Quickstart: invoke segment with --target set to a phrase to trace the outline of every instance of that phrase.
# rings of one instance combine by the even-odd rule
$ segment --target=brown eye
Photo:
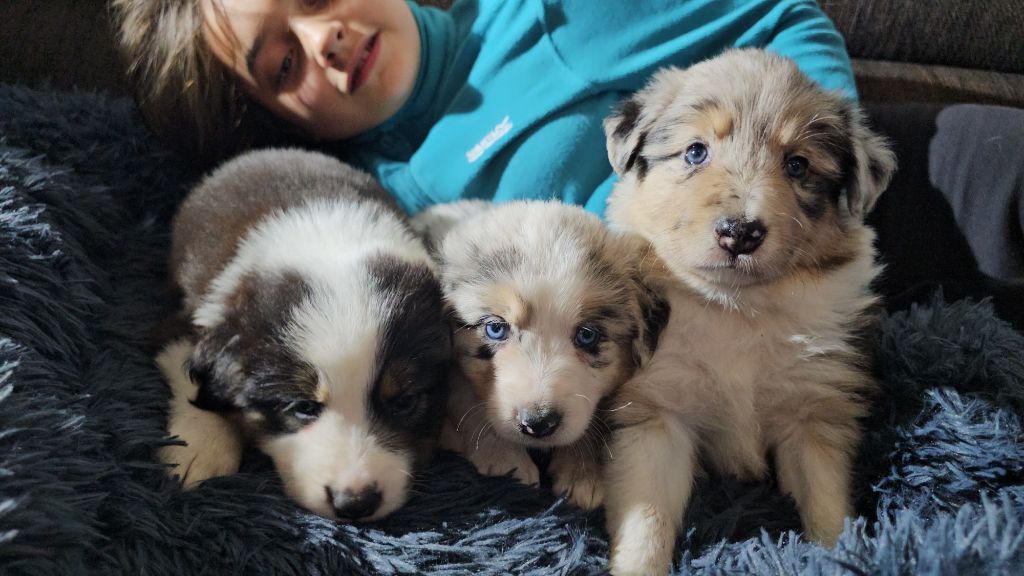
[[[289,50],[289,51],[282,60],[282,61],[277,74],[275,77],[275,87],[278,89],[282,88],[286,83],[294,64],[294,50]]]
[[[421,400],[425,395],[421,393],[405,393],[391,399],[388,403],[389,408],[394,415],[398,417],[405,417],[413,415],[419,406]]]
[[[806,175],[808,167],[808,160],[801,156],[792,156],[785,161],[785,171],[788,176],[798,179],[802,178]]]
[[[301,421],[306,422],[310,422],[316,419],[323,409],[323,405],[318,402],[310,400],[300,400],[288,403],[282,411],[292,415]]]

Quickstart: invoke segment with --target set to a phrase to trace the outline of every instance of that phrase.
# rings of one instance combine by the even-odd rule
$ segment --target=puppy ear
[[[861,218],[871,211],[882,192],[886,189],[896,168],[896,157],[887,139],[869,129],[863,114],[852,102],[848,106],[847,113],[850,124],[850,134],[853,146],[853,163],[846,187],[846,195],[849,212],[853,217]]]
[[[640,99],[636,96],[620,103],[613,114],[605,119],[604,126],[608,159],[615,172],[621,176],[644,161],[641,155],[645,137],[644,131],[640,129],[642,106]]]
[[[223,334],[223,329],[216,329],[197,343],[187,362],[187,370],[190,378],[198,389],[195,399],[189,401],[198,408],[215,412],[229,412],[242,407],[238,401],[244,386],[244,380],[236,354],[232,349],[232,339]]]
[[[671,308],[669,302],[645,284],[638,282],[638,334],[633,346],[633,357],[636,368],[644,365],[654,353],[657,348],[660,336],[669,319]]]

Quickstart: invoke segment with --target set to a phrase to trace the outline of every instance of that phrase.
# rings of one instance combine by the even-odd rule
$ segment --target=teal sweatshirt
[[[794,59],[803,71],[826,88],[843,90],[856,99],[853,75],[841,36],[812,0],[460,0],[447,12],[410,3],[421,33],[421,68],[411,97],[397,114],[379,127],[344,143],[346,159],[374,173],[410,215],[433,204],[471,198],[502,200],[555,197],[602,215],[615,177],[607,159],[602,122],[620,100],[642,87],[654,71],[667,65],[686,66],[732,47],[764,47]]]

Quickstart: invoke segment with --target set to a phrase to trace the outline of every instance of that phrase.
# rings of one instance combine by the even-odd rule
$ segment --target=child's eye
[[[289,51],[284,58],[275,79],[275,86],[279,89],[283,86],[287,80],[294,63],[294,50],[289,50]]]

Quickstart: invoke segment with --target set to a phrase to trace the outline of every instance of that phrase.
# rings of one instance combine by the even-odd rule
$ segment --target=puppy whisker
[[[456,427],[456,432],[461,432],[462,425],[468,415],[472,412],[482,407],[487,403],[481,402],[471,407],[463,414],[458,423]]]
[[[480,450],[480,444],[481,438],[485,431],[492,428],[492,422],[488,421],[481,425],[479,432],[478,430],[476,439],[475,450]]]
[[[633,403],[634,402],[630,401],[626,403],[619,406],[615,408],[609,409],[605,409],[602,411],[609,412],[615,412],[623,409],[633,404]],[[603,424],[603,419],[602,422]]]
[[[775,214],[782,216],[787,217],[791,219],[797,223],[800,227],[801,229],[805,229],[805,227],[803,223],[797,218],[796,217],[784,212],[778,212]]]

